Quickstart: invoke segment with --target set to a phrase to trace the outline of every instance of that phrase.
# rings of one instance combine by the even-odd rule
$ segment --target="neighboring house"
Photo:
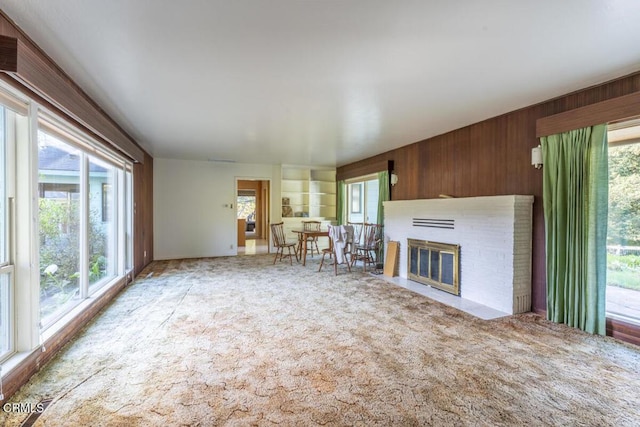
[[[49,199],[72,200],[78,198],[80,186],[78,177],[80,169],[79,156],[73,153],[52,145],[40,146],[38,158],[39,170],[39,197]],[[111,198],[109,170],[94,162],[89,162],[89,188],[90,211],[96,224],[109,222],[109,211],[111,204]]]

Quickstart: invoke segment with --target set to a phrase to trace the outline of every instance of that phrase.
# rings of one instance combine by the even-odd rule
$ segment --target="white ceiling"
[[[0,8],[10,17],[95,100],[154,157],[283,164],[342,165],[610,79],[640,70],[640,0],[441,0],[182,0],[0,0]]]

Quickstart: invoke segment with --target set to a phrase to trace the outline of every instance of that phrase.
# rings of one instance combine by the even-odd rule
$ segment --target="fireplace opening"
[[[458,245],[414,239],[408,239],[408,279],[416,281],[437,288],[456,295],[460,295],[459,272],[459,258],[460,246]]]

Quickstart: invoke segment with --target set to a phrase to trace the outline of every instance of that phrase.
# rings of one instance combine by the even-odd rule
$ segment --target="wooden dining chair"
[[[352,265],[359,261],[363,261],[363,270],[366,272],[367,263],[375,266],[376,260],[380,245],[382,244],[382,224],[373,224],[365,223],[362,232],[362,238],[360,243],[355,245],[355,251],[352,260]]]
[[[348,222],[347,221],[347,225],[353,227],[353,237],[351,242],[349,242],[351,247],[350,249],[352,254],[355,254],[355,247],[360,244],[360,240],[361,240],[364,223]]]
[[[323,266],[326,254],[329,254],[329,257],[333,259],[334,273],[337,276],[338,264],[345,264],[349,272],[351,272],[351,257],[352,255],[350,251],[352,246],[349,242],[353,240],[353,227],[349,226],[333,226],[329,225],[328,228],[330,244],[329,248],[324,248],[322,251],[322,257],[318,272],[320,272]]]
[[[321,223],[320,221],[302,221],[303,229],[306,231],[320,231]],[[307,245],[307,251],[311,248],[311,255],[313,258],[313,251],[315,245],[315,251],[320,254],[318,247],[318,237],[316,236],[314,237],[308,237],[305,242],[301,242]]]
[[[292,264],[292,255],[296,257],[296,261],[299,261],[296,248],[297,243],[291,242],[287,242],[283,226],[283,222],[270,224],[273,244],[276,249],[276,252],[274,260],[275,265],[279,255],[281,262],[283,257],[289,257],[291,266]],[[286,247],[288,249],[288,253],[286,256],[283,252]]]

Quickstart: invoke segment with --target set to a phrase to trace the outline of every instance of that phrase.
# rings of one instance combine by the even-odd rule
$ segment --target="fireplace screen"
[[[451,293],[455,295],[460,295],[459,284],[459,245],[441,243],[412,239],[408,239],[408,278],[437,288]]]

